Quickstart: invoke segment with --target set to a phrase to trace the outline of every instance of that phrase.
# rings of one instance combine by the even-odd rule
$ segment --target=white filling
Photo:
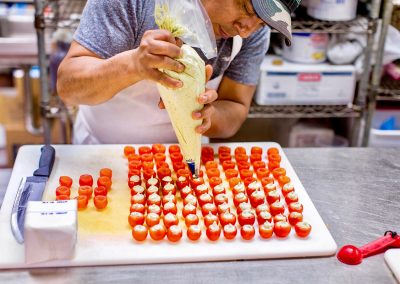
[[[53,201],[49,202],[35,201],[29,201],[27,206],[25,220],[25,231],[24,235],[25,239],[25,262],[29,264],[53,260],[65,259],[69,259],[73,257],[77,238],[77,200],[64,200],[62,201]]]

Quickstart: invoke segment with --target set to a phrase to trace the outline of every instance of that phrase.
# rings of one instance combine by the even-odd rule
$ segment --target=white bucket
[[[326,55],[329,39],[328,34],[310,33],[293,33],[292,38],[292,46],[284,46],[282,53],[282,55],[286,60],[299,63],[308,63],[312,64],[319,63],[326,61]]]
[[[358,0],[309,0],[308,3],[307,13],[312,17],[322,20],[333,21],[346,21],[354,19],[356,17],[356,13]]]

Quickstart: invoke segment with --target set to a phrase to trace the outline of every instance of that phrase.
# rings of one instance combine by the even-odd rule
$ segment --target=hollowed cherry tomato
[[[163,211],[164,215],[166,215],[170,213],[174,214],[175,215],[176,215],[178,210],[177,211],[177,207],[175,203],[171,202],[166,202],[168,203],[165,203],[163,207]]]
[[[295,231],[297,236],[303,238],[307,237],[309,235],[312,228],[312,227],[309,223],[305,222],[297,222],[295,226]]]
[[[268,155],[268,160],[271,161],[279,163],[281,162],[281,156],[278,154],[272,154]]]
[[[250,163],[246,161],[238,161],[237,164],[239,171],[245,169],[250,169]]]
[[[272,177],[264,177],[262,178],[261,179],[261,183],[264,188],[266,185],[267,185],[272,183],[273,185],[274,181]]]
[[[138,212],[144,214],[145,212],[145,206],[142,204],[136,203],[138,204],[132,204],[130,208],[130,212],[132,213],[133,212]]]
[[[202,233],[201,228],[199,225],[192,225],[188,228],[187,232],[187,236],[190,240],[194,241],[198,240],[201,236]]]
[[[222,184],[222,179],[218,176],[219,177],[215,176],[210,178],[209,177],[209,182],[210,186],[212,189],[216,186]]]
[[[188,214],[185,218],[185,223],[188,228],[192,225],[198,225],[199,221],[199,219],[197,215],[195,214]]]
[[[262,159],[262,158],[261,154],[253,153],[255,154],[251,154],[250,157],[250,163],[252,164],[257,161],[261,161]]]
[[[143,225],[145,220],[144,214],[139,212],[132,212],[128,217],[128,221],[130,225],[130,226],[135,227],[137,225]]]
[[[62,186],[65,186],[69,188],[72,186],[73,181],[71,177],[67,176],[60,176],[59,180],[59,184]]]
[[[161,144],[153,144],[152,147],[152,152],[153,154],[160,153],[165,153],[166,149],[165,145]]]
[[[280,201],[280,195],[278,191],[277,190],[274,190],[267,192],[266,197],[269,204],[271,204],[277,201]]]
[[[248,156],[245,154],[235,154],[235,159],[237,163],[244,161],[246,161],[247,163],[248,159]]]
[[[60,186],[56,188],[56,196],[63,195],[70,196],[70,194],[71,192],[69,187],[65,186]]]
[[[174,225],[178,225],[179,224],[179,220],[177,216],[175,214],[169,213],[166,215],[165,215],[163,220],[164,222],[165,227],[168,228]]]
[[[77,200],[77,205],[78,209],[82,209],[87,208],[88,204],[88,200],[86,195],[80,195],[74,198]]]
[[[161,207],[155,204],[149,206],[147,207],[147,211],[148,215],[150,213],[154,213],[160,216],[161,214]]]
[[[95,196],[100,195],[102,195],[107,196],[107,192],[108,193],[106,188],[103,186],[99,186],[94,189],[94,194]]]
[[[174,242],[178,242],[182,237],[182,229],[177,225],[173,225],[168,228],[167,237],[169,241]]]
[[[262,149],[261,147],[257,146],[252,146],[251,149],[251,154],[258,154],[262,155],[263,150]]]
[[[227,161],[231,161],[232,157],[231,157],[230,153],[219,153],[218,156],[220,163],[223,164],[223,162]]]
[[[216,205],[212,203],[207,203],[205,204],[201,207],[202,215],[205,216],[210,213],[216,215],[218,212]]]
[[[103,209],[107,206],[108,202],[107,197],[105,196],[99,195],[94,197],[94,204],[97,209]]]
[[[84,195],[89,199],[87,200],[91,199],[93,192],[93,190],[91,186],[80,186],[78,189],[78,195]]]
[[[298,202],[298,196],[296,192],[293,191],[289,193],[285,196],[285,200],[287,204],[293,203],[294,202]]]
[[[288,205],[289,212],[297,212],[302,213],[303,211],[303,207],[301,203],[297,202],[293,202]]]
[[[275,169],[280,167],[280,163],[275,161],[270,161],[268,164],[268,169],[271,171]]]
[[[161,199],[160,195],[156,194],[158,193],[154,193],[150,195],[147,199],[147,205],[150,205],[155,204],[159,206],[161,206]]]
[[[166,160],[166,155],[163,153],[154,153],[154,157],[153,155],[155,161],[157,162],[155,163],[160,162],[165,162]]]
[[[220,172],[218,168],[208,168],[210,169],[206,169],[206,173],[208,177],[209,178],[216,177],[220,177]]]
[[[135,154],[135,148],[132,146],[127,145],[127,146],[124,147],[124,156],[127,157],[131,154]]]
[[[284,205],[278,201],[273,202],[275,203],[270,204],[270,213],[274,216],[279,214],[283,214],[285,209],[284,210]]]
[[[233,199],[235,207],[238,207],[240,203],[247,203],[248,199],[247,195],[241,192],[239,193],[234,196],[234,201]]]
[[[190,170],[185,167],[185,168],[180,169],[176,171],[178,177],[185,177],[187,180],[188,182],[191,176],[191,174]]]
[[[225,194],[226,192],[225,187],[221,184],[214,186],[212,190],[213,191],[213,195],[216,196],[220,194]]]
[[[146,201],[146,198],[144,194],[138,193],[134,195],[131,198],[131,204],[135,204],[137,203],[145,205]]]
[[[241,169],[243,170],[239,171],[241,179],[243,180],[248,177],[252,177],[253,175],[253,171],[251,170],[245,169]]]
[[[139,154],[140,155],[147,154],[152,152],[152,149],[148,146],[140,146],[138,150]]]
[[[183,217],[185,217],[190,214],[196,214],[196,207],[192,204],[188,203],[190,204],[187,204],[183,207],[182,212]]]
[[[112,183],[110,178],[106,176],[103,176],[98,178],[97,183],[98,186],[102,186],[107,187],[105,188],[109,191],[111,188]]]
[[[184,199],[186,198],[186,196],[193,193],[192,189],[188,186],[184,186],[186,187],[183,187],[180,191],[181,198]]]
[[[183,155],[179,152],[175,152],[170,154],[170,158],[172,162],[173,163],[182,162],[183,158]]]
[[[279,154],[279,152],[278,148],[274,147],[270,147],[267,151],[267,155],[274,154]]]
[[[288,220],[287,216],[282,213],[281,213],[279,214],[278,214],[274,216],[273,215],[273,219],[274,223],[281,222],[279,221],[283,221],[287,222]]]
[[[214,168],[218,168],[218,163],[214,161],[208,161],[207,163],[206,161],[205,168],[207,169]]]
[[[294,192],[294,188],[293,184],[289,183],[285,184],[282,188],[282,194],[285,196],[291,192]]]
[[[148,232],[148,228],[142,225],[138,225],[133,228],[132,233],[133,238],[137,241],[143,241],[147,238]]]
[[[298,222],[302,222],[303,221],[303,217],[302,213],[296,212],[291,212],[288,217],[289,223],[293,226],[297,224]]]
[[[224,172],[225,170],[225,175],[226,174],[226,170],[227,171],[231,169],[232,170],[234,169],[236,165],[234,161],[228,160],[223,162],[222,161],[222,165]]]
[[[231,154],[231,148],[228,146],[219,146],[218,148],[218,152],[219,154],[224,153]]]
[[[127,156],[129,164],[131,161],[141,161],[140,159],[140,155],[136,154],[131,154]]]
[[[243,226],[242,226],[240,231],[241,233],[242,238],[245,240],[250,240],[254,238],[255,234],[255,230],[253,226],[251,225],[247,225],[247,224]]]
[[[270,173],[269,169],[268,169],[264,167],[259,167],[261,168],[257,168],[256,173],[258,179],[261,179],[265,177],[269,177]]]
[[[263,161],[255,161],[253,164],[253,168],[257,175],[258,176],[257,170],[261,168],[266,168],[266,163]]]
[[[257,220],[259,225],[261,225],[265,223],[266,222],[272,222],[272,216],[269,212],[265,211],[260,212],[257,216]]]
[[[166,184],[162,187],[162,191],[163,195],[167,195],[170,194],[175,195],[176,193],[176,188],[173,184],[169,183]]]
[[[175,172],[179,172],[177,171],[182,170],[186,168],[186,164],[182,162],[173,162],[173,168]]]
[[[234,153],[235,155],[240,154],[246,154],[246,149],[244,147],[240,146],[239,146],[235,148]]]
[[[56,200],[69,200],[70,198],[70,196],[66,195],[57,195],[56,198]]]
[[[145,218],[146,222],[146,224],[150,227],[154,226],[160,223],[160,216],[158,214],[154,213],[148,213]]]
[[[156,175],[154,170],[152,169],[143,169],[143,178],[146,180],[150,179],[151,177],[155,177]]]
[[[166,229],[163,225],[159,224],[157,224],[151,227],[150,228],[149,232],[152,239],[158,241],[164,239],[164,238],[166,234]]]
[[[218,218],[215,214],[214,216],[211,212],[205,216],[204,217],[204,223],[206,227],[209,227],[211,224],[216,223],[218,224]]]
[[[79,185],[82,186],[93,186],[93,179],[91,175],[87,174],[84,174],[80,176],[79,181]]]
[[[100,176],[106,176],[110,178],[111,180],[112,178],[112,170],[109,168],[102,168],[99,173]]]
[[[241,226],[248,225],[253,225],[255,222],[255,218],[254,214],[250,211],[243,211],[238,215],[238,219],[239,223]]]
[[[180,149],[179,145],[173,144],[175,145],[170,145],[168,149],[168,150],[170,154],[172,153],[179,152],[179,153],[181,152]]]
[[[229,212],[225,212],[225,213],[219,215],[219,219],[221,224],[223,227],[228,224],[236,225],[236,216],[233,214]]]
[[[272,170],[272,172],[273,176],[277,179],[279,176],[283,176],[286,175],[286,170],[283,168],[276,168]]]

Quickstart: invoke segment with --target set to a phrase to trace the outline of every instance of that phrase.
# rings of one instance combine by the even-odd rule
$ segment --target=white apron
[[[166,110],[159,109],[158,106],[160,96],[155,83],[151,81],[143,80],[123,90],[108,101],[102,104],[94,106],[89,106],[81,105],[74,126],[73,144],[141,144],[164,143],[176,143],[177,139]],[[232,54],[229,60],[229,64],[234,59],[241,49],[242,43],[242,39],[237,35],[233,40]],[[207,88],[217,90],[224,75],[222,74],[207,83]]]

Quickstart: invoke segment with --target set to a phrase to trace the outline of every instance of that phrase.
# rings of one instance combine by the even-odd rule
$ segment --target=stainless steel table
[[[286,154],[316,207],[337,243],[339,247],[349,243],[359,246],[363,245],[382,235],[387,230],[396,230],[400,233],[400,149],[346,148],[325,148],[309,149],[285,149]],[[292,283],[397,283],[394,277],[386,265],[382,254],[366,258],[359,266],[348,266],[341,263],[335,257],[242,261],[199,263],[90,267],[25,270],[0,270],[0,283],[123,283]]]

